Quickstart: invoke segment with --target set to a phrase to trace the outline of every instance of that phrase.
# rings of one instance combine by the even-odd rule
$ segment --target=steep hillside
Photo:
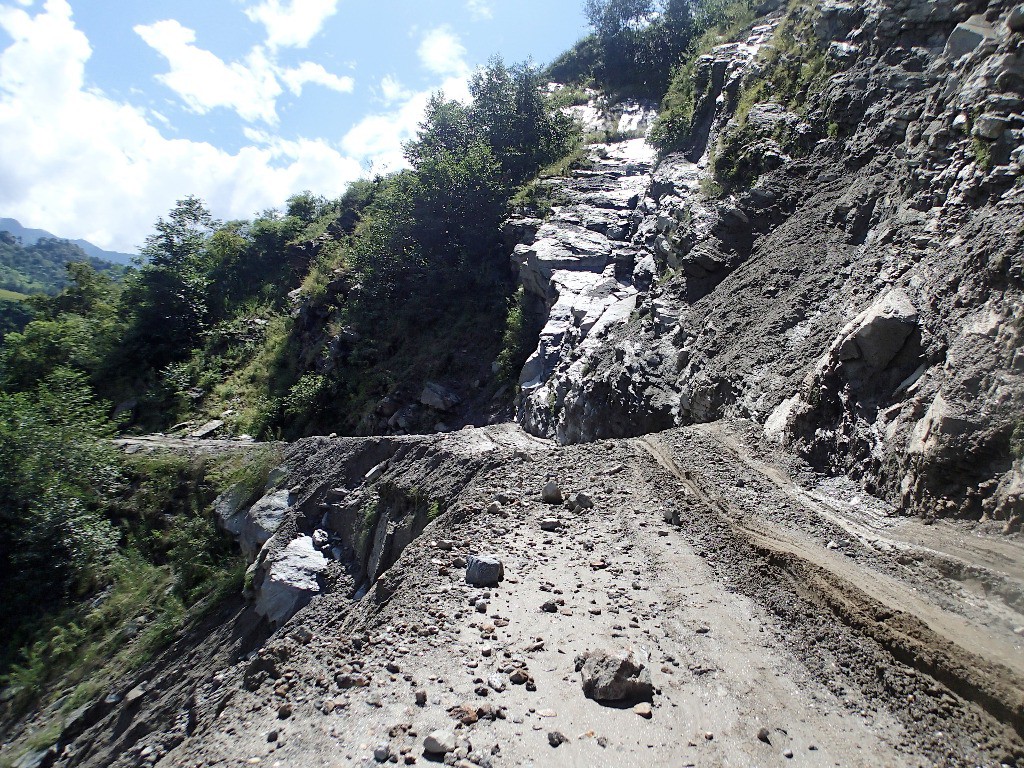
[[[123,274],[123,268],[87,255],[76,245],[65,240],[43,239],[30,243],[24,243],[10,233],[0,229],[0,288],[10,291],[24,294],[39,293],[55,294],[73,282],[66,268],[69,263],[86,262],[95,270],[113,276]]]
[[[797,5],[764,18],[744,40],[716,47],[696,61],[689,133],[673,141],[685,151],[667,154],[649,177],[628,231],[580,245],[568,255],[557,243],[570,229],[559,225],[531,249],[535,259],[555,270],[547,305],[553,307],[536,358],[544,360],[544,375],[528,365],[518,419],[529,431],[566,442],[636,434],[680,424],[740,415],[763,423],[767,437],[791,447],[818,467],[853,476],[909,513],[998,520],[1014,531],[1021,518],[1019,440],[1024,392],[1020,375],[1022,131],[1019,18],[1008,4],[882,3]],[[585,318],[606,299],[566,285],[564,274],[597,273],[613,264],[638,295],[630,323],[593,330]],[[559,306],[575,306],[569,333],[561,334]],[[620,267],[640,254],[630,275]]]

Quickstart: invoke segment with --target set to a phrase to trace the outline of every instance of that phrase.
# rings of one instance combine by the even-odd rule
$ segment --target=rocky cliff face
[[[761,79],[782,13],[764,18],[745,41],[719,47],[698,62],[698,95],[689,150],[652,162],[638,142],[599,148],[599,169],[566,182],[570,201],[515,249],[524,285],[549,311],[538,350],[523,372],[519,421],[529,431],[567,443],[640,434],[671,426],[740,415],[762,423],[765,434],[829,471],[849,474],[911,513],[1001,520],[1014,530],[1024,509],[1018,439],[1024,418],[1024,353],[1021,349],[1024,218],[1024,11],[1007,3],[891,2],[832,2],[791,12],[784,22],[813,30],[806,56],[824,56],[824,73],[798,115],[764,92],[737,117],[737,104]],[[727,149],[732,193],[718,197],[710,184],[715,154]]]

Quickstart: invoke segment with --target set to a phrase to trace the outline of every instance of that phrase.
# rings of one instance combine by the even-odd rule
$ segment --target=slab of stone
[[[955,60],[975,50],[984,42],[995,38],[996,34],[992,25],[986,21],[983,14],[977,14],[956,26],[948,38],[943,54],[950,59]]]
[[[256,595],[255,611],[276,626],[282,625],[321,591],[319,577],[328,566],[328,562],[320,552],[315,549],[312,538],[308,536],[301,536],[291,542],[281,551],[273,556],[263,582]]]
[[[262,547],[281,526],[294,499],[290,491],[286,489],[280,489],[267,494],[258,501],[246,512],[241,514],[240,520],[237,524],[239,545],[247,561],[251,563],[255,561]]]

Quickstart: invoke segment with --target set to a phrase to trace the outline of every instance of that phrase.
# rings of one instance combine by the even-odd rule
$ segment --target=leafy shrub
[[[31,392],[0,393],[0,538],[4,545],[0,553],[0,592],[5,609],[2,622],[18,621],[56,603],[74,591],[86,589],[100,579],[118,543],[117,534],[101,512],[102,505],[117,492],[121,478],[116,453],[107,440],[115,430],[105,416],[106,406],[92,398],[82,374],[59,368]]]
[[[498,357],[499,378],[506,383],[511,384],[518,382],[519,375],[526,361],[536,347],[540,327],[535,318],[531,320],[524,288],[520,286],[509,305],[501,351]]]
[[[284,402],[285,413],[294,416],[307,415],[315,411],[320,399],[325,395],[329,388],[329,383],[324,375],[307,373],[302,376],[291,388]]]
[[[707,54],[715,47],[734,39],[753,23],[755,16],[751,0],[710,0],[699,5],[699,12],[694,20],[693,41],[678,64],[674,67],[670,82],[663,96],[661,109],[650,134],[650,142],[664,154],[681,148],[689,135],[696,105],[705,94],[696,94],[697,59]]]
[[[102,577],[85,599],[50,605],[50,613],[39,616],[22,615],[20,623],[8,623],[8,641],[0,658],[0,682],[15,692],[17,705],[25,707],[53,688],[75,689],[64,705],[66,712],[95,696],[113,676],[140,667],[170,643],[184,622],[199,616],[242,586],[245,563],[229,539],[216,530],[210,504],[220,491],[240,483],[252,502],[261,493],[271,469],[281,461],[279,451],[271,446],[249,453],[216,457],[188,456],[161,453],[126,457],[121,471],[122,483],[119,495],[108,498],[102,512],[116,529],[117,552],[110,556]]]

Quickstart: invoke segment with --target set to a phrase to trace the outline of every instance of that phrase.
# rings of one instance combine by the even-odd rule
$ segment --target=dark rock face
[[[504,568],[501,560],[496,557],[487,555],[480,555],[467,557],[466,582],[471,585],[478,586],[497,586],[504,578]]]

